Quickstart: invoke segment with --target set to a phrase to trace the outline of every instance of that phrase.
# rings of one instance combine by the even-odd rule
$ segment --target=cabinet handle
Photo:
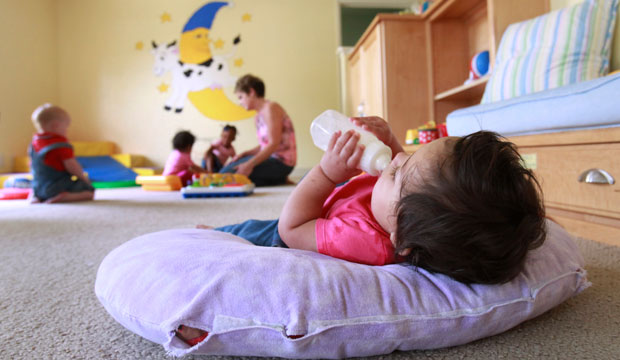
[[[585,171],[579,176],[578,181],[580,182],[600,184],[609,184],[611,185],[615,183],[615,180],[612,175],[605,171],[605,170],[593,168]]]

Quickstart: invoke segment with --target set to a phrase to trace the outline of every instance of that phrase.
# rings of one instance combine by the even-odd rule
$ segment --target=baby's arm
[[[310,171],[297,186],[286,201],[279,220],[278,230],[282,239],[289,247],[308,250],[317,251],[315,228],[316,219],[320,218],[322,211],[322,206],[337,184],[349,179],[360,172],[359,163],[364,149],[362,145],[358,145],[359,134],[353,131],[349,131],[343,134],[335,133],[330,140],[328,147],[319,164]]]
[[[193,164],[189,166],[189,170],[194,173],[207,173],[208,171],[208,170],[201,167],[195,164]]]
[[[212,144],[205,153],[205,156],[204,157],[206,158],[211,155],[213,154],[214,147]]]
[[[70,174],[75,176],[79,179],[87,183],[87,184],[91,184],[88,178],[84,175],[84,172],[82,167],[76,159],[77,158],[73,157],[71,158],[65,159],[63,160],[63,164],[65,168]]]
[[[378,117],[372,116],[374,117],[354,117],[350,119],[354,124],[363,128],[363,129],[372,133],[381,141],[391,148],[393,156],[394,158],[399,153],[404,151],[403,147],[400,144],[391,130],[388,123],[384,120]]]

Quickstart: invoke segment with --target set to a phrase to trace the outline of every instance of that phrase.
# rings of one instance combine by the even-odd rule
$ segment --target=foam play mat
[[[27,199],[32,189],[28,188],[2,188],[4,189],[0,189],[0,200],[20,200]]]
[[[95,188],[111,188],[137,186],[135,180],[137,175],[134,171],[128,168],[110,156],[88,156],[84,157],[78,157],[76,158],[88,176]]]

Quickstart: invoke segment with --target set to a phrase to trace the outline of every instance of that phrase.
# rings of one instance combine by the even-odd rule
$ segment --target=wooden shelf
[[[434,100],[436,101],[467,100],[479,100],[483,95],[486,84],[491,76],[487,75],[481,78],[480,78],[468,83],[435,95]]]
[[[411,154],[420,149],[421,146],[424,146],[421,144],[412,144],[408,145],[404,145],[403,148],[406,153],[410,153]]]
[[[445,0],[440,2],[432,14],[427,19],[427,51],[430,79],[429,87],[431,94],[429,101],[431,109],[431,119],[438,123],[444,122],[449,114],[455,110],[479,104],[489,78],[484,78],[464,85],[463,81],[469,77],[469,66],[473,56],[485,50],[489,51],[490,65],[494,64],[497,47],[504,31],[510,24],[532,18],[548,11],[548,0],[523,0],[517,1],[495,0]]]
[[[457,19],[467,17],[469,17],[472,10],[482,6],[483,8],[486,4],[486,0],[446,0],[444,1],[436,1],[436,7],[430,17],[429,17],[431,21]]]
[[[484,77],[466,84],[462,83],[468,78],[470,63],[473,56],[485,50],[489,51],[490,64],[494,64],[497,46],[505,29],[511,24],[538,16],[549,11],[549,0],[434,0],[426,12],[420,15],[406,14],[378,14],[347,57],[345,113],[350,116],[357,115],[360,111],[367,115],[381,116],[389,122],[400,143],[404,143],[406,131],[424,124],[431,120],[437,123],[445,122],[448,115],[453,111],[479,104],[483,95],[489,77]]]

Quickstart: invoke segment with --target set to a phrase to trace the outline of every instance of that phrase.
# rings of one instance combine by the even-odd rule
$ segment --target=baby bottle
[[[360,168],[369,174],[377,177],[391,162],[392,154],[391,149],[382,142],[373,134],[350,122],[349,118],[342,114],[334,110],[327,110],[312,121],[310,130],[313,141],[316,146],[325,151],[333,133],[337,131],[345,132],[352,129],[360,134],[359,144],[363,144],[365,147],[360,163]]]

